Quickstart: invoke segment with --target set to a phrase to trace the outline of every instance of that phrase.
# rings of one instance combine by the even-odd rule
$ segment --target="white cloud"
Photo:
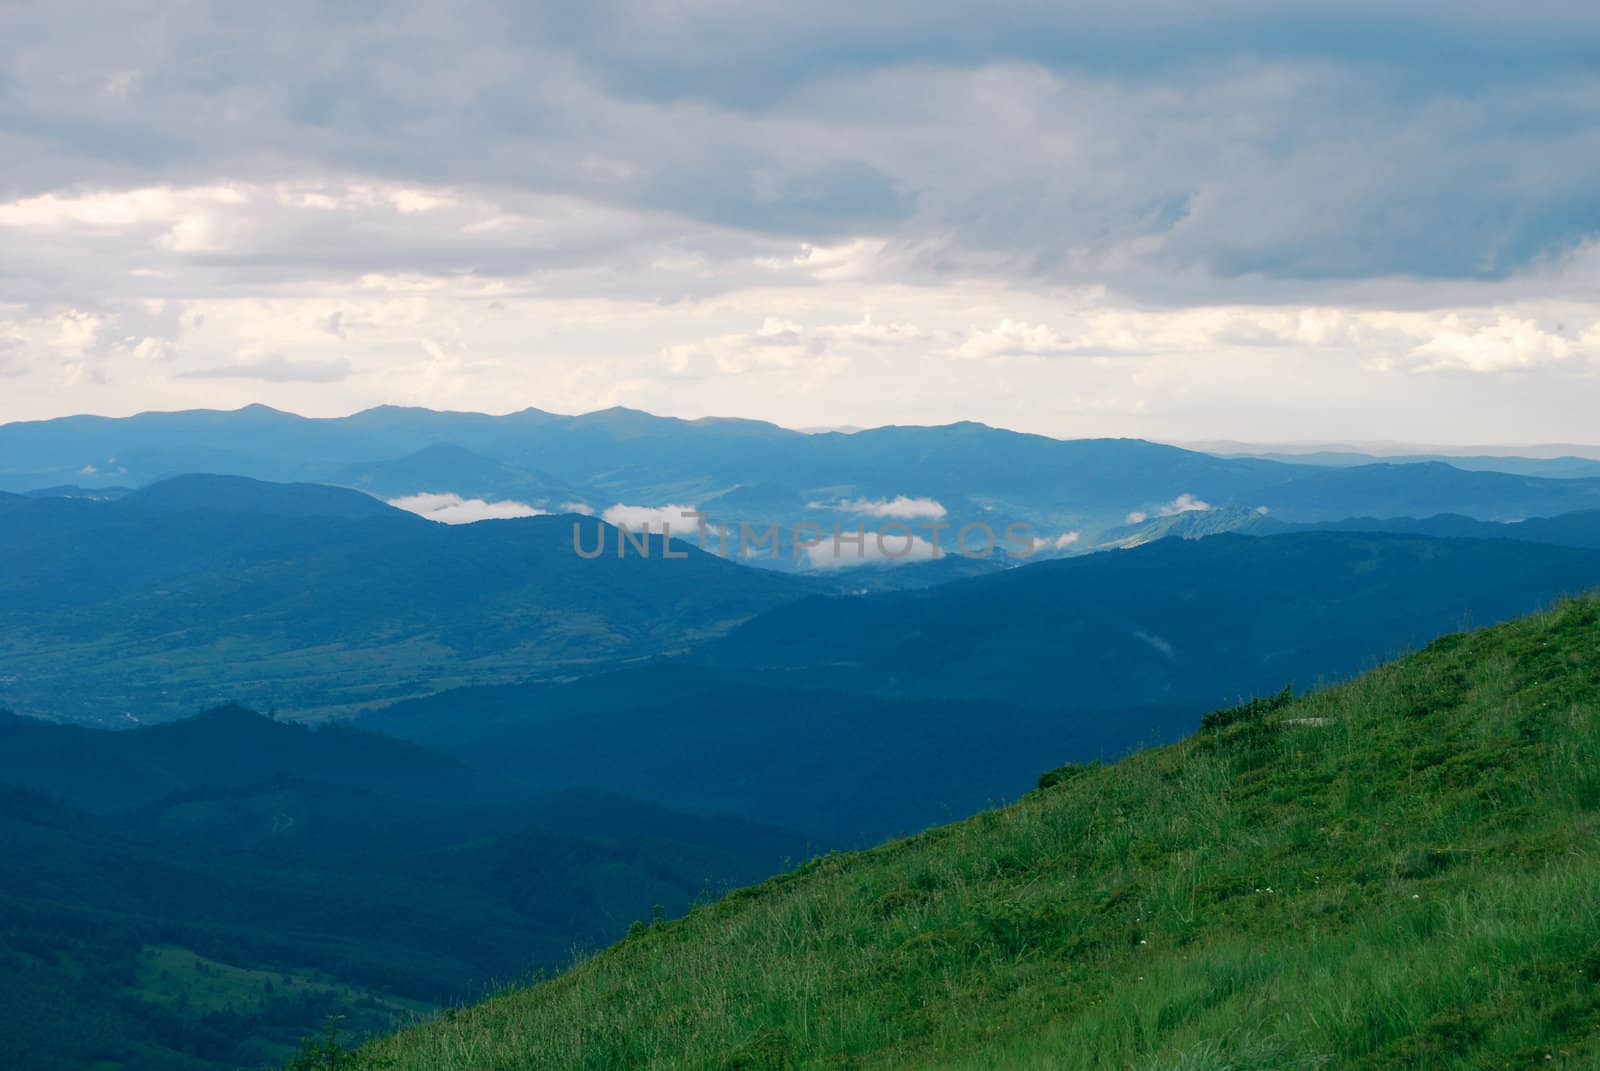
[[[847,568],[868,565],[903,564],[931,560],[945,555],[945,550],[936,551],[931,542],[913,534],[908,540],[904,533],[893,530],[881,533],[868,530],[860,545],[855,542],[853,532],[846,531],[842,534],[851,538],[835,541],[832,532],[823,534],[822,541],[805,549],[807,559],[812,567],[824,569]]]
[[[592,516],[595,512],[593,508],[587,504],[582,502],[573,501],[561,503],[557,508],[561,513],[578,514],[586,516]]]
[[[1189,493],[1183,493],[1176,497],[1172,502],[1159,507],[1158,514],[1162,516],[1170,516],[1186,512],[1205,511],[1212,509],[1210,504]]]
[[[1525,370],[1570,359],[1581,351],[1578,342],[1545,329],[1531,319],[1500,314],[1492,323],[1466,323],[1458,315],[1444,317],[1432,336],[1414,348],[1409,355],[1419,371],[1459,370],[1473,372],[1500,372]]]
[[[691,504],[654,507],[627,505],[618,503],[602,511],[602,519],[613,526],[624,527],[635,533],[647,531],[657,534],[669,532],[676,538],[687,539],[698,539],[698,521],[692,516],[684,516],[696,512],[696,507]]]
[[[526,503],[509,500],[491,502],[481,499],[467,498],[451,493],[420,493],[388,500],[389,505],[418,515],[433,521],[449,524],[464,524],[487,520],[508,519],[545,515],[545,511],[537,509]]]
[[[1124,525],[1135,525],[1144,523],[1148,518],[1147,513],[1140,511],[1131,511],[1124,517]]]
[[[866,499],[842,500],[834,503],[814,502],[807,503],[807,509],[834,510],[885,518],[912,519],[938,519],[947,515],[947,510],[942,504],[931,498],[900,495],[890,499]]]
[[[1600,347],[1600,250],[1584,206],[1600,152],[1600,92],[1584,57],[1597,17],[1581,4],[1556,5],[1543,20],[1474,0],[1428,6],[1397,28],[1371,5],[1314,4],[1297,16],[1355,27],[1307,50],[1275,6],[1244,0],[1202,34],[1203,9],[1156,0],[1096,12],[1071,5],[1016,4],[1001,35],[960,4],[911,8],[831,4],[787,12],[770,5],[582,5],[551,21],[534,5],[396,8],[375,51],[360,25],[309,9],[292,19],[184,6],[155,35],[132,32],[131,15],[66,2],[5,23],[0,41],[10,111],[0,241],[25,272],[0,272],[1,419],[263,402],[326,416],[385,401],[501,411],[526,405],[577,412],[623,403],[679,416],[750,415],[803,426],[975,420],[1063,436],[1136,435],[1160,439],[1325,437],[1591,439]],[[1403,60],[1447,38],[1485,61],[1418,67]],[[223,69],[207,61],[221,38],[237,43]],[[1500,48],[1540,62],[1496,62]]]

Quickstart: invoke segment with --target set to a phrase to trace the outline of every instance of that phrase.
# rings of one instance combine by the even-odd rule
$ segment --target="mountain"
[[[1592,549],[1600,548],[1600,510],[1589,510],[1549,517],[1535,517],[1520,521],[1501,523],[1478,520],[1456,514],[1447,514],[1424,518],[1376,518],[1360,517],[1316,524],[1290,525],[1264,520],[1258,529],[1263,532],[1301,530],[1390,532],[1448,538],[1504,539]]]
[[[1272,518],[1284,521],[1323,521],[1358,515],[1388,516],[1457,513],[1483,520],[1506,521],[1600,508],[1600,477],[1562,479],[1464,470],[1441,461],[1415,464],[1377,464],[1325,470],[1299,476],[1259,496]]]
[[[555,685],[465,689],[392,706],[361,720],[362,726],[420,742],[544,791],[597,785],[691,813],[725,813],[805,832],[828,847],[859,846],[923,829],[1022,794],[1032,783],[1041,755],[1070,755],[1084,761],[1118,757],[1136,745],[1175,739],[1191,726],[1197,711],[1186,705],[1150,705],[1135,709],[1032,708],[981,700],[900,702],[792,685],[778,688],[677,661]]]
[[[1347,467],[1380,463],[1403,464],[1442,462],[1460,469],[1557,478],[1589,477],[1600,476],[1600,447],[1565,444],[1535,446],[1460,448],[1449,451],[1415,447],[1381,453],[1329,446],[1324,449],[1297,449],[1266,447],[1227,441],[1183,443],[1188,448],[1226,457],[1247,457],[1323,467]]]
[[[1086,553],[1140,546],[1168,537],[1195,539],[1226,532],[1257,536],[1317,531],[1387,533],[1450,539],[1511,540],[1600,550],[1600,510],[1590,510],[1510,522],[1483,521],[1459,514],[1440,514],[1428,517],[1349,517],[1331,521],[1287,523],[1259,511],[1236,508],[1221,508],[1159,516],[1106,531],[1094,543],[1075,543],[1067,553]]]
[[[801,600],[759,616],[706,647],[704,657],[714,667],[771,685],[825,688],[895,699],[978,699],[1037,706],[1110,707],[1156,702],[1213,705],[1294,682],[1301,687],[1352,675],[1460,625],[1504,620],[1600,584],[1600,555],[1591,550],[1487,540],[1447,540],[1368,533],[1306,532],[1255,538],[1228,534],[1197,540],[1168,539],[1134,549],[1033,564],[922,591]]]
[[[501,416],[383,407],[344,418],[309,419],[255,405],[235,412],[148,413],[121,419],[82,417],[0,425],[0,488],[19,490],[50,484],[145,483],[183,472],[208,471],[272,480],[349,484],[391,497],[426,492],[497,498],[540,497],[551,480],[588,494],[595,504],[663,505],[717,501],[732,510],[716,520],[797,520],[811,502],[933,497],[964,523],[994,515],[1046,525],[1093,524],[1188,493],[1223,499],[1242,496],[1310,469],[1270,461],[1225,459],[1137,440],[1059,440],[964,423],[938,427],[887,427],[852,433],[805,434],[756,421],[725,419],[680,420],[619,408],[570,417],[531,410]]]
[[[287,484],[268,483],[238,476],[191,474],[164,480],[117,499],[126,507],[161,514],[192,512],[255,514],[293,518],[334,517],[352,519],[392,517],[393,509],[374,497],[337,487],[301,483]]]
[[[1600,1059],[1599,856],[1593,850],[1600,811],[1600,603],[1589,599],[1484,632],[1452,636],[1337,689],[1217,711],[1195,737],[1106,766],[1066,766],[1040,778],[1040,789],[1011,807],[859,854],[833,855],[628,938],[557,978],[367,1045],[336,1065],[354,1069],[696,1067],[1230,1068],[1594,1066]]]
[[[1070,549],[1075,553],[1132,548],[1167,538],[1196,539],[1227,532],[1250,534],[1268,534],[1296,530],[1295,526],[1273,520],[1260,510],[1240,507],[1223,507],[1205,509],[1185,510],[1135,521],[1108,530],[1100,534],[1092,544],[1076,543]],[[1375,529],[1358,528],[1351,530],[1367,531]],[[1305,529],[1323,527],[1307,525]]]
[[[0,841],[15,865],[0,873],[0,1065],[33,1068],[221,1069],[281,1064],[297,1040],[336,1015],[358,1033],[383,1029],[429,1008],[478,996],[493,982],[563,965],[577,949],[615,940],[633,920],[682,911],[709,891],[770,876],[809,855],[809,843],[798,835],[725,816],[684,816],[621,796],[590,791],[543,796],[414,745],[340,727],[313,729],[228,707],[162,726],[114,733],[0,715]]]
[[[266,484],[234,477],[183,477],[111,502],[55,498],[0,501],[0,679],[0,701],[23,713],[106,723],[158,720],[227,701],[315,716],[459,685],[578,673],[621,659],[680,649],[813,588],[801,581],[736,565],[684,545],[667,559],[659,535],[648,542],[653,556],[617,555],[618,532],[601,522],[581,517],[539,516],[456,526],[432,523],[351,490]],[[608,552],[588,560],[574,552],[575,526],[587,548],[603,537]]]
[[[1139,746],[1176,739],[1218,702],[1346,678],[1464,624],[1501,621],[1600,584],[1600,552],[1518,543],[1339,533],[1304,533],[1260,538],[1226,535],[1036,564],[921,591],[810,598],[773,609],[687,655],[569,682],[453,690],[379,710],[357,723],[414,741],[547,791],[583,785],[610,788],[685,811],[723,811],[812,833],[828,845],[857,845],[908,832],[1021,794],[1047,754],[1080,761],[1115,758]]]
[[[181,473],[203,471],[280,481],[346,485],[389,498],[425,493],[525,502],[544,509],[575,501],[597,510],[620,504],[638,507],[700,505],[717,524],[877,526],[894,517],[920,524],[936,517],[950,524],[949,538],[968,524],[985,524],[998,533],[1019,522],[1047,543],[1076,532],[1087,541],[1137,515],[1159,516],[1197,502],[1248,511],[1265,506],[1282,521],[1326,521],[1350,516],[1453,512],[1488,520],[1511,520],[1600,507],[1600,477],[1580,467],[1513,475],[1432,461],[1330,467],[1253,457],[1222,457],[1138,439],[1062,440],[971,423],[808,434],[757,421],[716,418],[683,420],[619,408],[568,417],[532,409],[499,416],[383,406],[344,418],[310,419],[256,406],[233,412],[149,413],[122,419],[80,417],[0,426],[0,489],[22,491],[49,485],[140,485]],[[757,563],[792,570],[808,564],[789,553]],[[898,516],[894,502],[917,502],[914,512]]]
[[[81,810],[100,813],[146,806],[177,795],[234,790],[289,780],[334,784],[375,793],[415,792],[426,796],[430,807],[457,811],[493,805],[523,793],[414,744],[337,725],[319,729],[266,717],[238,706],[225,706],[167,724],[118,732],[55,724],[0,711],[0,783],[40,790]]]

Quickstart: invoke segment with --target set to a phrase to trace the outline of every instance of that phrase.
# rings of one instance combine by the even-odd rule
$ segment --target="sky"
[[[384,403],[502,412],[533,406],[568,413],[622,405],[674,416],[746,416],[798,427],[975,421],[1049,434],[1270,441],[1600,442],[1600,7],[1590,2],[1126,0],[1117,3],[696,0],[564,3],[0,3],[0,421],[262,403],[310,415],[337,415]]]

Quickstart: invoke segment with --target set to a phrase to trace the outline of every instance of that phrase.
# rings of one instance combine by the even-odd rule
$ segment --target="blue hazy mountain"
[[[1349,675],[1452,629],[1501,621],[1600,584],[1600,551],[1498,540],[1439,539],[1368,533],[1308,532],[1254,538],[1230,533],[1197,540],[1168,539],[1135,549],[1046,562],[928,589],[854,598],[810,598],[763,614],[705,649],[713,664],[779,681],[898,697],[978,698],[1033,704],[1097,706],[1183,701],[1213,705],[1294,682],[1303,687]]]
[[[143,511],[156,515],[201,512],[262,515],[289,518],[323,517],[353,519],[390,518],[396,510],[372,496],[337,487],[306,483],[275,484],[238,476],[190,474],[161,481],[116,499],[126,509]]]
[[[1264,458],[1226,458],[1138,440],[1061,440],[966,423],[807,434],[756,421],[726,419],[678,420],[620,408],[570,417],[532,409],[501,416],[385,406],[343,418],[309,419],[253,405],[234,412],[149,413],[127,418],[76,417],[0,426],[0,489],[19,491],[50,485],[140,485],[173,475],[200,471],[366,487],[386,497],[425,491],[552,502],[560,494],[593,505],[702,504],[720,521],[790,521],[803,515],[827,523],[861,520],[860,513],[828,507],[909,497],[936,499],[952,523],[1023,521],[1050,538],[1072,529],[1092,537],[1135,513],[1156,514],[1185,494],[1219,507],[1266,508],[1285,521],[1317,521],[1364,515],[1455,513],[1486,519],[1511,520],[1600,507],[1600,477],[1562,478],[1473,470],[1437,462],[1327,468]]]
[[[1502,539],[1593,549],[1600,548],[1600,509],[1508,522],[1485,521],[1459,514],[1441,514],[1425,517],[1354,517],[1322,522],[1288,523],[1255,510],[1224,508],[1178,513],[1108,530],[1092,545],[1077,544],[1073,549],[1082,552],[1133,547],[1170,537],[1192,539],[1225,532],[1253,535],[1273,535],[1291,532],[1322,531],[1391,533],[1441,538]]]
[[[1463,470],[1439,461],[1414,464],[1378,464],[1325,470],[1300,476],[1263,494],[1261,505],[1268,507],[1270,517],[1285,521],[1319,521],[1351,516],[1424,516],[1445,513],[1464,514],[1478,519],[1505,521],[1600,508],[1600,478],[1554,479],[1497,472]]]
[[[549,515],[447,527],[395,509],[359,492],[326,487],[266,484],[235,477],[183,477],[113,501],[11,498],[0,502],[0,552],[9,567],[0,575],[0,701],[24,713],[97,720],[161,719],[229,700],[315,715],[464,684],[579,672],[618,659],[685,647],[814,588],[798,580],[747,568],[682,545],[682,558],[664,559],[662,538],[652,537],[653,557],[616,556],[617,532],[594,518]],[[603,536],[608,552],[589,561],[573,552],[574,525],[584,530],[585,547]]]
[[[1193,448],[1231,457],[1248,457],[1324,467],[1351,467],[1383,463],[1404,464],[1439,462],[1464,470],[1501,472],[1510,474],[1556,478],[1600,477],[1600,458],[1594,457],[1595,446],[1583,447],[1574,444],[1523,448],[1530,456],[1509,456],[1486,453],[1434,453],[1424,452],[1377,454],[1345,449],[1304,450],[1297,452],[1256,448],[1240,443],[1219,443],[1215,444],[1189,444]],[[1561,451],[1585,451],[1591,456],[1570,452]]]

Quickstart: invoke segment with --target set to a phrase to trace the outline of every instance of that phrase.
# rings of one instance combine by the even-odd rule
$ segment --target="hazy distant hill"
[[[1458,514],[1442,514],[1426,517],[1355,517],[1319,522],[1288,523],[1254,510],[1224,508],[1159,517],[1106,531],[1096,543],[1074,545],[1073,550],[1081,552],[1128,548],[1170,537],[1192,539],[1225,532],[1252,535],[1275,535],[1293,532],[1322,531],[1388,533],[1442,538],[1503,539],[1600,550],[1600,509],[1508,522],[1484,521]]]
[[[1459,515],[1447,514],[1424,518],[1403,517],[1389,518],[1358,517],[1309,525],[1277,525],[1278,530],[1377,531],[1451,538],[1506,539],[1594,549],[1600,548],[1600,510],[1589,510],[1549,517],[1537,517],[1515,522],[1500,523],[1483,521]],[[1262,531],[1271,531],[1271,525],[1262,525]]]
[[[350,490],[264,484],[237,478],[185,477],[109,503],[78,499],[12,499],[0,504],[0,677],[0,700],[27,713],[97,720],[170,717],[229,700],[304,714],[348,708],[458,685],[579,671],[611,660],[681,648],[811,589],[790,578],[733,564],[685,546],[683,559],[663,560],[658,536],[652,558],[616,557],[617,533],[606,527],[607,554],[588,561],[573,553],[573,525],[583,525],[591,547],[599,521],[576,517],[535,517],[459,526],[437,525]]]
[[[274,484],[236,476],[191,474],[161,481],[116,499],[125,507],[157,513],[210,512],[252,514],[294,518],[331,517],[354,519],[392,517],[394,510],[376,498],[341,488],[314,484]]]
[[[1283,521],[1321,521],[1357,515],[1376,516],[1424,516],[1443,513],[1462,514],[1485,520],[1512,521],[1600,507],[1600,478],[1553,479],[1496,472],[1466,471],[1440,461],[1408,465],[1382,464],[1333,469],[1301,476],[1264,494],[1260,504],[1268,507],[1270,516]]]
[[[1530,611],[1560,596],[1600,586],[1600,551],[1506,541],[1437,539],[1365,533],[1306,532],[1256,538],[1226,534],[1198,540],[1164,540],[1134,549],[1041,563],[921,591],[804,600],[762,615],[707,648],[706,657],[727,672],[758,674],[768,684],[800,684],[900,698],[980,698],[1036,705],[1106,706],[1183,701],[1212,704],[1281,687],[1347,676],[1464,624],[1490,623]]]

